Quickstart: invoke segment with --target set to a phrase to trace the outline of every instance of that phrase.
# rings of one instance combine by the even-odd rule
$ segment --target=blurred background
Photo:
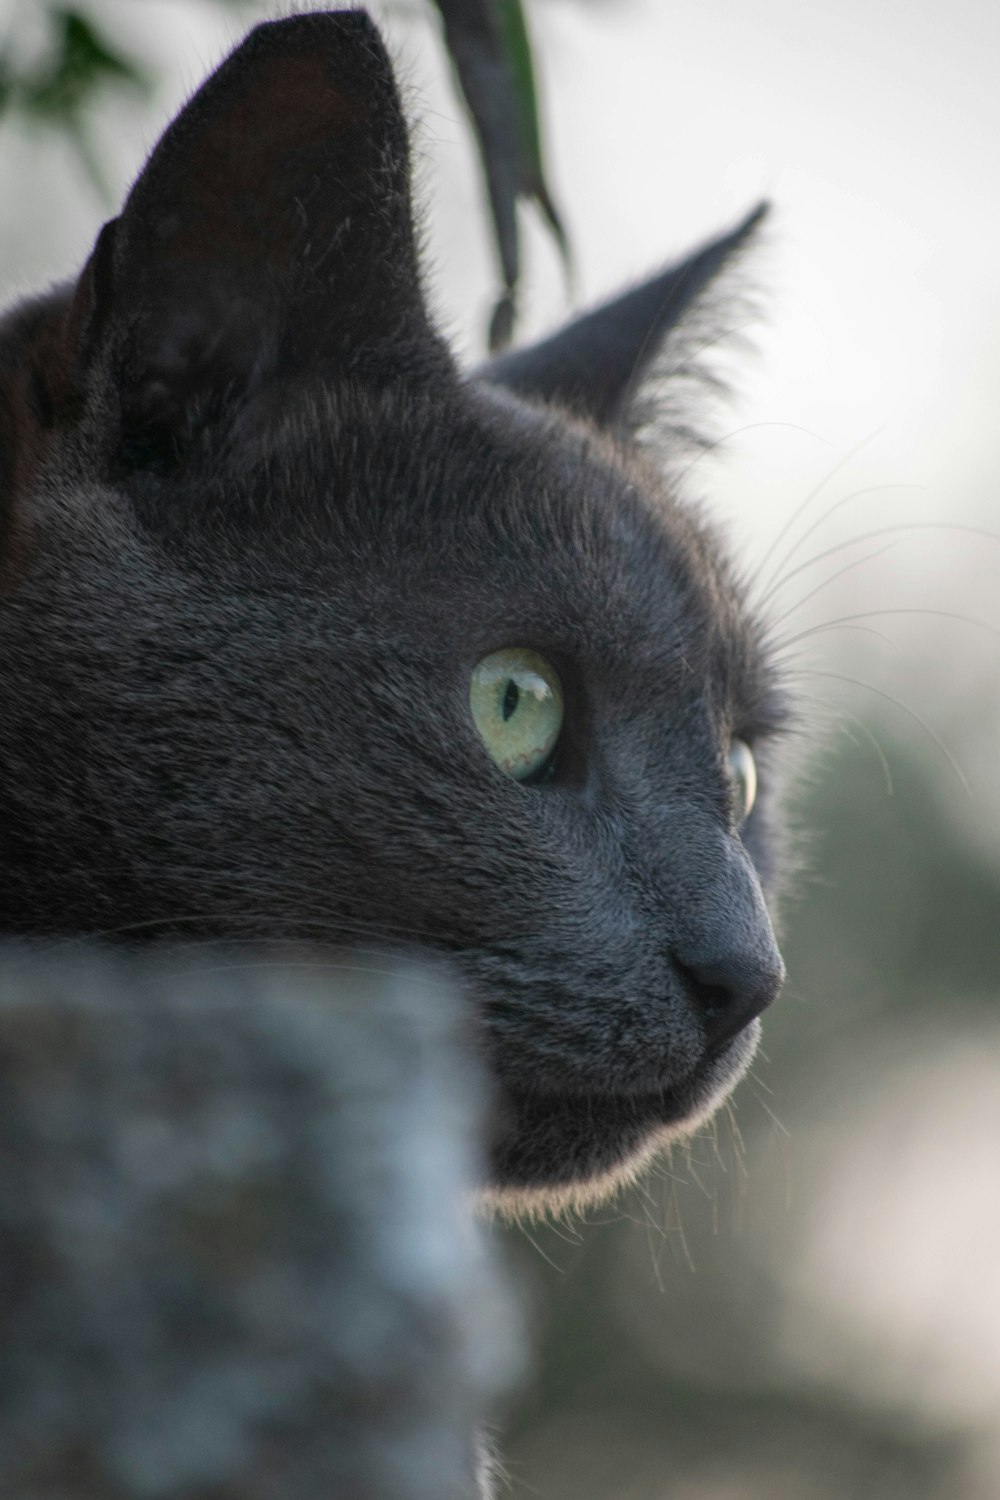
[[[542,111],[548,181],[574,248],[572,285],[541,219],[523,211],[521,336],[529,336],[731,224],[763,195],[775,210],[750,270],[761,316],[740,319],[715,353],[736,394],[683,483],[728,527],[798,669],[810,757],[796,805],[811,851],[785,920],[789,988],[766,1022],[765,1049],[732,1112],[616,1207],[580,1223],[501,1232],[526,1287],[537,1332],[533,1370],[502,1426],[512,1495],[552,1500],[995,1500],[1000,1492],[1000,449],[995,411],[1000,402],[999,8],[982,0],[721,4],[636,0],[526,0]],[[5,300],[78,267],[169,116],[250,22],[284,7],[219,0],[80,0],[74,8],[135,67],[87,102],[69,133],[43,111],[0,114],[0,284]],[[481,356],[499,281],[476,155],[432,6],[419,0],[374,5],[402,70],[413,117],[431,290],[440,319],[467,360]],[[30,72],[51,49],[51,7],[37,0],[0,0],[0,47]]]

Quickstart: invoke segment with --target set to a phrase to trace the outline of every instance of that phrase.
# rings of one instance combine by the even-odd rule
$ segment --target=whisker
[[[765,598],[775,589],[782,586],[784,570],[807,540],[839,510],[844,506],[860,498],[891,491],[902,490],[920,490],[926,487],[918,484],[897,482],[868,487],[853,491],[843,496],[826,509],[798,538],[784,555],[774,571],[777,581],[768,586]]]
[[[527,1225],[523,1220],[519,1220],[517,1226],[519,1231],[531,1246],[534,1251],[552,1268],[561,1279],[565,1279],[565,1268],[561,1266],[548,1255],[530,1231]]]
[[[1000,639],[1000,629],[989,622],[957,612],[919,606],[868,610],[841,617],[835,621],[803,630],[796,639],[802,639],[833,626],[844,627],[853,622],[882,617],[919,615],[935,618],[942,618],[977,627]]]
[[[748,1081],[753,1091],[756,1102],[760,1105],[768,1119],[771,1128],[772,1138],[777,1146],[782,1168],[782,1177],[784,1188],[784,1204],[786,1212],[791,1209],[793,1188],[791,1166],[788,1150],[791,1133],[767,1102],[761,1091],[766,1087],[752,1068],[748,1074]]]
[[[752,581],[756,583],[776,551],[797,522],[828,484],[868,445],[881,435],[885,428],[884,424],[875,429],[851,448],[848,452],[809,493],[779,530],[752,575]]]
[[[872,730],[861,718],[855,715],[841,705],[834,704],[827,699],[807,693],[799,695],[805,700],[818,704],[838,717],[847,717],[865,735],[878,757],[883,773],[888,797],[894,797],[894,786],[889,762],[881,743]],[[853,743],[858,744],[849,731],[840,726],[851,739]]]
[[[676,1238],[670,1242],[675,1246],[679,1244],[681,1255],[689,1270],[693,1272],[696,1266],[684,1228],[676,1180],[671,1178],[669,1182],[667,1201],[665,1205],[665,1220],[664,1225],[665,1235],[669,1239],[671,1230],[676,1230]]]
[[[880,640],[895,650],[900,650],[898,643],[884,633],[872,627],[848,623],[838,620],[833,620],[806,629],[793,636],[776,641],[770,648],[775,658],[780,660],[784,653],[811,636],[823,634],[829,631],[852,631],[866,634]]]
[[[658,1206],[646,1180],[640,1178],[630,1185],[630,1196],[641,1211],[639,1215],[622,1212],[618,1222],[626,1222],[643,1233],[657,1290],[662,1293],[665,1289],[662,1273],[662,1257],[666,1244],[666,1231],[657,1211]],[[615,1222],[606,1220],[601,1222]]]
[[[699,1144],[705,1139],[704,1134],[700,1131],[696,1138],[687,1143],[687,1164],[689,1180],[694,1183],[706,1201],[712,1202],[712,1190],[704,1180],[701,1169],[701,1161],[696,1165],[692,1153],[692,1148],[696,1139]],[[714,1116],[709,1123],[714,1130],[717,1122]]]
[[[863,688],[891,703],[916,722],[941,751],[954,772],[961,786],[971,800],[975,800],[969,783],[957,761],[936,731],[913,710],[892,695],[865,680],[844,674],[815,669],[805,669],[804,675],[819,677],[839,681]]]
[[[663,1274],[662,1258],[665,1244],[665,1235],[663,1226],[656,1221],[650,1204],[647,1209],[648,1218],[644,1226],[647,1247],[650,1263],[657,1292],[663,1297],[667,1289]]]
[[[748,1179],[747,1156],[746,1142],[738,1121],[733,1101],[730,1097],[724,1103],[723,1112],[728,1128],[732,1164],[735,1171],[730,1172],[720,1155],[720,1167],[735,1183],[738,1178],[739,1187],[744,1188]]]
[[[766,1085],[753,1068],[748,1071],[748,1080],[754,1087],[754,1097],[767,1116],[777,1136],[782,1139],[791,1140],[791,1131],[784,1124],[764,1096],[773,1094],[772,1090]]]
[[[546,1229],[564,1243],[575,1248],[583,1243],[583,1237],[580,1226],[580,1221],[574,1221],[567,1213],[562,1215],[552,1214],[546,1220]]]
[[[884,555],[900,544],[898,540],[894,540],[844,565],[813,588],[786,611],[768,623],[773,627],[779,625],[801,608],[819,593],[832,584],[838,579],[863,564]],[[760,601],[760,605],[763,609],[770,595]]]
[[[1000,535],[978,527],[956,523],[936,522],[906,522],[872,530],[836,544],[800,564],[767,590],[757,601],[759,607],[763,608],[775,593],[803,571],[849,547],[863,542],[914,531],[946,531],[977,536],[995,542],[1000,542]]]

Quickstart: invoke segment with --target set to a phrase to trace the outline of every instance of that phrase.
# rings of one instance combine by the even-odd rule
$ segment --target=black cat
[[[78,281],[16,307],[0,324],[0,930],[26,935],[97,935],[126,944],[182,938],[306,940],[344,947],[433,949],[458,968],[497,1081],[490,1178],[499,1201],[517,1206],[586,1199],[711,1113],[745,1069],[783,974],[764,900],[777,878],[774,748],[789,714],[763,630],[713,530],[676,496],[634,436],[665,342],[751,235],[758,217],[540,344],[462,375],[431,325],[422,295],[413,232],[406,128],[384,48],[366,15],[313,14],[258,27],[205,84],[161,139],[119,217],[105,226]]]

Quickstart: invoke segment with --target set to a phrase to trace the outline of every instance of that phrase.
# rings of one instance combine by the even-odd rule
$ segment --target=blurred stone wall
[[[460,1042],[455,1000],[443,971],[371,958],[331,962],[314,953],[198,948],[139,955],[70,944],[0,949],[0,1494],[7,1500],[467,1500],[476,1490],[473,1430],[513,1368],[514,1315],[474,1231],[470,1210],[483,1086]]]

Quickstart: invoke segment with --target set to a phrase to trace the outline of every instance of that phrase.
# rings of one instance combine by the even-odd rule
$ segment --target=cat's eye
[[[734,737],[728,755],[727,766],[732,788],[733,806],[733,816],[737,826],[742,825],[749,816],[756,799],[757,789],[757,773],[755,760],[750,747],[741,739]]]
[[[470,686],[470,707],[475,726],[491,758],[508,775],[521,782],[543,779],[550,768],[564,716],[564,698],[559,676],[552,664],[539,654],[524,648],[506,648],[486,655],[473,670]]]

